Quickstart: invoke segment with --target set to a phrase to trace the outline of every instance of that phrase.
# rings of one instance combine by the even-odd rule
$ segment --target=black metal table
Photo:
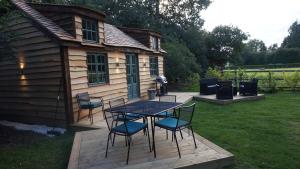
[[[151,122],[152,136],[152,144],[154,152],[154,157],[156,157],[156,153],[154,135],[154,119],[157,114],[173,109],[180,107],[183,103],[164,102],[152,101],[139,101],[135,102],[107,109],[105,111],[120,113],[132,113],[147,116],[145,117],[150,117]]]

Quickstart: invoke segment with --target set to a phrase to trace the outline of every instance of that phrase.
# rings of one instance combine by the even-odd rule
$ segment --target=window
[[[83,18],[82,21],[82,26],[83,38],[85,41],[97,43],[99,42],[99,38],[98,35],[99,37],[98,28],[98,21],[96,20],[89,19]]]
[[[108,69],[108,65],[107,56],[104,54],[88,54],[87,56],[88,74],[88,80],[90,84],[104,84],[109,82],[108,78],[109,76]]]
[[[150,75],[153,76],[158,76],[158,57],[152,56],[150,58],[150,62],[149,60],[150,64]]]
[[[151,36],[152,40],[152,49],[157,50],[159,49],[158,42],[158,38],[153,36]]]

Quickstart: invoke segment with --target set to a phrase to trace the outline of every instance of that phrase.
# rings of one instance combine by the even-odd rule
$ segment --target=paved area
[[[233,96],[235,97],[231,100],[220,100],[216,99],[216,95],[200,95],[194,96],[194,99],[197,100],[212,103],[223,105],[232,104],[232,103],[248,101],[260,100],[265,98],[264,94],[259,94],[256,96],[239,96],[241,95]]]

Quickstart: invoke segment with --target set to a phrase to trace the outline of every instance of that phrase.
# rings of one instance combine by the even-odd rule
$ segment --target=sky
[[[288,35],[288,30],[292,23],[296,21],[296,20],[300,21],[300,0],[212,0],[212,2],[208,8],[200,14],[205,21],[204,25],[204,29],[211,31],[215,27],[219,25],[231,25],[239,27],[243,31],[250,34],[250,39],[256,39],[263,40],[267,46],[276,43],[280,45],[285,37]]]

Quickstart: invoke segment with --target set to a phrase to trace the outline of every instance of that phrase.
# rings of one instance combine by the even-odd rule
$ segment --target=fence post
[[[235,80],[234,78],[235,82],[235,86],[238,87],[237,76],[237,69],[235,67]]]
[[[271,75],[271,71],[269,71],[269,78],[268,76],[269,84],[269,89],[271,89],[271,77],[272,79]]]

